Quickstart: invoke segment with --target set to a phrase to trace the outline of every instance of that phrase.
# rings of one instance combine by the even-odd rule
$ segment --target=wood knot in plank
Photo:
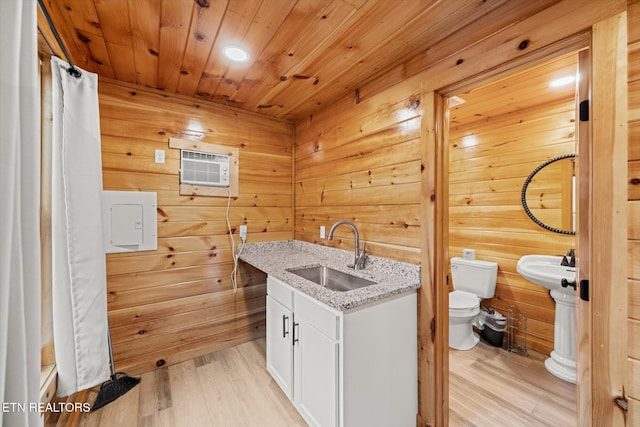
[[[91,41],[92,40],[82,34],[78,33],[77,34],[78,38],[81,42],[86,43],[90,43]]]

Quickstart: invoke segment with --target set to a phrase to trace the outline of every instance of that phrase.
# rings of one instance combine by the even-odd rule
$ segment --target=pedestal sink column
[[[527,279],[550,290],[551,297],[555,300],[554,349],[551,353],[550,358],[545,361],[545,366],[548,371],[559,378],[572,383],[576,384],[576,349],[575,326],[575,288],[576,276],[575,267],[568,265],[563,265],[563,256],[535,255],[525,255],[517,262],[517,272]]]
[[[575,330],[575,294],[552,289],[550,293],[555,302],[554,346],[554,350],[550,353],[550,358],[546,359],[545,366],[548,371],[559,378],[572,383],[576,384],[576,353]]]

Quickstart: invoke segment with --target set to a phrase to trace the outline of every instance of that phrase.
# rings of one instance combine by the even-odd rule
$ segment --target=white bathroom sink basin
[[[530,281],[551,290],[564,290],[573,293],[574,289],[570,287],[562,287],[562,280],[565,279],[570,283],[574,283],[576,279],[575,267],[561,266],[562,256],[536,255],[525,255],[517,262],[517,272]]]

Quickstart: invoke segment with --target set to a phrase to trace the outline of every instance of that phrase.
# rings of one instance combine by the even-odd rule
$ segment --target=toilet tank
[[[451,260],[451,267],[453,284],[454,290],[462,290],[472,293],[481,298],[490,298],[494,296],[496,284],[498,263],[479,260],[469,260],[454,256]]]

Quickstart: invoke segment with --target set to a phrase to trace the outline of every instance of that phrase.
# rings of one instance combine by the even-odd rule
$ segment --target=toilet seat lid
[[[480,300],[476,295],[465,291],[457,290],[449,293],[449,309],[460,310],[472,308],[475,308],[479,306]]]

